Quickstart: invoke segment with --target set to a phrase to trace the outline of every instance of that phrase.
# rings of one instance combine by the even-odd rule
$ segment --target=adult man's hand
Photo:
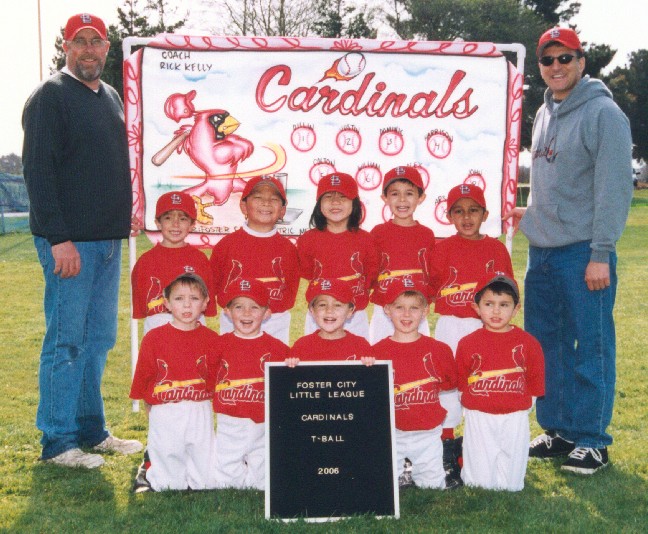
[[[77,276],[81,269],[81,263],[80,256],[73,242],[71,241],[67,241],[56,245],[53,245],[51,249],[55,264],[53,273],[58,275],[62,278],[67,278]]]
[[[589,290],[600,290],[604,289],[610,285],[610,271],[608,263],[596,262],[590,261],[586,267],[585,276],[585,281]]]
[[[512,222],[513,223],[514,235],[518,230],[520,221],[526,212],[526,208],[516,207],[506,213],[502,216],[502,220],[507,220],[511,218],[513,219]]]
[[[133,215],[131,219],[131,236],[134,237],[138,236],[144,228],[143,224],[139,218]]]

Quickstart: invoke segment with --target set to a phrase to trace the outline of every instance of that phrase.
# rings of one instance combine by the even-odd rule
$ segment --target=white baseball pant
[[[217,453],[215,474],[217,486],[221,488],[254,489],[265,490],[265,423],[257,423],[250,419],[230,416],[224,414],[216,413],[216,439]]]
[[[212,402],[208,400],[198,402],[185,400],[175,403],[169,403],[152,406],[149,416],[149,427],[147,448],[151,461],[151,465],[146,475],[154,491],[191,489],[195,490],[214,489],[216,485],[214,470],[216,455],[215,436],[213,422]]]
[[[396,429],[395,433],[396,443],[397,467],[398,473],[402,471],[405,458],[409,459],[412,463],[412,478],[418,487],[424,488],[445,489],[445,471],[443,465],[443,448],[441,438],[441,425],[430,430],[412,431],[404,431]]]
[[[465,485],[498,490],[519,491],[523,489],[528,457],[530,435],[529,424],[529,410],[518,411],[507,414],[492,414],[465,409],[463,448],[463,467],[461,475]]]
[[[472,318],[461,318],[454,316],[440,316],[436,324],[434,337],[439,341],[446,343],[452,349],[453,355],[456,359],[456,352],[457,346],[460,340],[467,335],[482,327],[482,323],[480,319]],[[442,425],[445,428],[455,428],[460,424],[462,416],[462,409],[458,389],[440,392],[439,399],[441,406],[447,410],[446,417]]]

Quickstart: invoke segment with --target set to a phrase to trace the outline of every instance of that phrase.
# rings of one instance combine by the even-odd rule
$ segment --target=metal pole
[[[38,39],[39,61],[39,79],[42,83],[43,77],[43,69],[42,38],[41,15],[41,4],[40,0],[37,0],[38,30]]]
[[[139,339],[139,328],[137,319],[132,318],[132,287],[131,290],[131,305],[130,334],[131,378],[133,377],[138,359]],[[126,37],[122,43],[122,47],[124,60],[128,59],[134,46],[142,44],[146,44],[152,40],[152,38]],[[129,236],[129,272],[131,274],[137,259],[137,239],[133,236]],[[140,404],[138,400],[132,400],[132,412],[139,412],[140,408]]]

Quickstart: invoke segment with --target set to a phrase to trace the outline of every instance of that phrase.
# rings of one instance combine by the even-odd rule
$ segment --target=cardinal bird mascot
[[[226,202],[232,192],[243,191],[246,182],[236,176],[238,164],[250,156],[254,150],[253,143],[233,133],[241,124],[225,110],[220,109],[196,110],[193,101],[197,91],[192,90],[185,94],[175,93],[167,98],[164,109],[166,116],[177,122],[192,117],[195,123],[182,125],[174,132],[175,137],[170,143],[153,156],[152,161],[157,166],[162,165],[176,149],[178,153],[186,152],[194,164],[205,173],[205,182],[185,190],[203,204],[221,205]]]

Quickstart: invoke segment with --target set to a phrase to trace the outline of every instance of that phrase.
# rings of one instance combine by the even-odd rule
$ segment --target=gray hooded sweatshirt
[[[632,143],[628,119],[613,101],[611,93],[601,81],[585,75],[556,109],[550,89],[545,92],[545,102],[539,109],[534,122],[532,138],[532,156],[530,204],[519,226],[532,246],[545,248],[558,247],[591,240],[591,261],[607,263],[625,226],[633,191],[631,159]]]

